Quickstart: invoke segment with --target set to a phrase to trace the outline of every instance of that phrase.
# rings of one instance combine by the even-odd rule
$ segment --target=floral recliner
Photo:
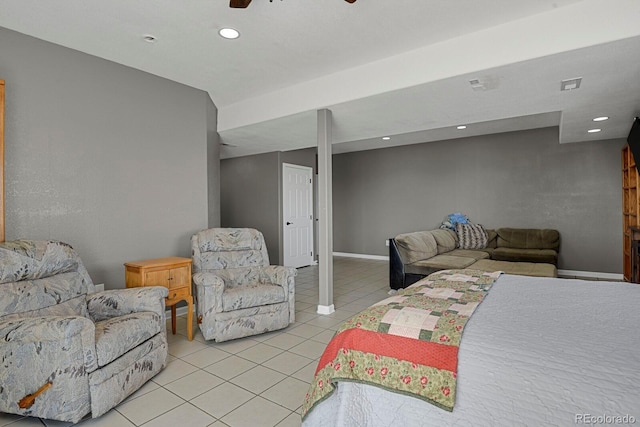
[[[94,285],[75,250],[67,244],[55,241],[37,241],[19,240],[0,244],[0,412],[73,422],[77,422],[90,412],[93,418],[100,416],[119,403],[159,372],[166,365],[167,349],[164,300],[168,289],[161,287],[112,290],[96,293]]]
[[[297,273],[296,268],[270,265],[266,245],[262,233],[252,228],[214,228],[201,231],[192,237],[193,277],[196,293],[196,305],[199,327],[205,339],[219,342],[281,329],[286,327],[295,320],[295,277]]]

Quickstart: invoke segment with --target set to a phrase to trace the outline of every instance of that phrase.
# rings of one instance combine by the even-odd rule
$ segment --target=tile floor
[[[318,266],[299,268],[296,280],[296,322],[283,330],[222,343],[206,342],[198,329],[191,343],[186,337],[186,321],[184,317],[179,318],[177,334],[173,336],[168,328],[169,362],[166,368],[125,401],[100,418],[87,420],[76,424],[83,427],[126,427],[137,426],[154,427],[184,425],[191,427],[210,426],[250,427],[271,426],[286,427],[301,426],[301,405],[321,353],[340,323],[359,311],[388,296],[388,261],[334,257],[334,297],[335,313],[326,316],[316,314],[318,299]],[[67,427],[69,423],[21,417],[0,413],[0,426],[22,427],[29,426],[44,426]]]

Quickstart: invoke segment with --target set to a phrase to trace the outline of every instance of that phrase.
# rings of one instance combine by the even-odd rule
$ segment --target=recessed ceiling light
[[[595,122],[604,121],[609,119],[609,117],[607,116],[599,116],[601,117],[597,117],[592,120]]]
[[[144,35],[143,38],[144,41],[149,43],[153,43],[157,40],[155,36],[151,35]]]
[[[459,125],[461,126],[457,126],[458,131],[459,130],[465,129],[468,127],[464,125]]]
[[[219,35],[224,38],[229,39],[235,39],[239,37],[240,33],[236,30],[232,28],[223,28],[219,30]]]
[[[382,137],[382,140],[390,140],[391,138],[392,137],[384,136],[386,137]]]
[[[601,129],[597,128],[596,129],[592,129],[588,130],[588,133],[596,133],[601,131]]]

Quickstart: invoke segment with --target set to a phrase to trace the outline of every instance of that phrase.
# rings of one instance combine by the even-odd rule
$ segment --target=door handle
[[[286,222],[286,225],[290,225],[294,223],[291,222]]]

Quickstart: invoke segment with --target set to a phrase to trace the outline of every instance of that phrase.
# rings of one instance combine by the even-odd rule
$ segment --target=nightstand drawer
[[[170,301],[187,297],[189,297],[191,294],[189,287],[183,287],[181,288],[175,288],[169,289],[169,294],[168,292],[167,300]]]

